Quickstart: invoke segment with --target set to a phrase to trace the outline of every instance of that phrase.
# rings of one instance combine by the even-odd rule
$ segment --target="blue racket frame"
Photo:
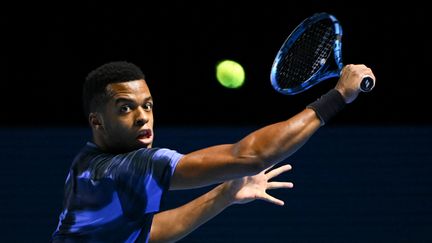
[[[342,52],[342,28],[338,20],[333,15],[326,13],[317,13],[306,19],[301,22],[287,38],[280,49],[273,63],[270,76],[272,86],[280,93],[288,95],[293,95],[305,91],[323,80],[339,76],[343,66],[341,50]],[[334,44],[332,54],[333,52],[334,57],[333,59],[329,57],[321,65],[314,74],[309,77],[309,79],[305,80],[298,86],[291,88],[281,88],[278,83],[277,78],[278,68],[278,64],[287,51],[302,34],[307,29],[316,22],[323,20],[324,19],[329,19],[333,24],[333,29],[337,37]],[[333,67],[335,63],[336,68]],[[329,62],[335,62],[333,64]]]

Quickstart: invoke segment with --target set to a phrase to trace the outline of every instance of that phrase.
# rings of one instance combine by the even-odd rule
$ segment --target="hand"
[[[284,172],[291,170],[292,166],[288,164],[275,169],[269,168],[253,176],[248,176],[238,179],[229,181],[224,183],[228,187],[228,191],[233,198],[233,203],[240,204],[244,204],[252,201],[257,199],[264,200],[281,206],[285,205],[283,201],[273,197],[265,192],[267,189],[292,188],[294,183],[288,182],[269,182],[270,179],[279,175]]]
[[[343,96],[346,103],[350,103],[355,100],[358,95],[361,91],[360,90],[360,84],[364,76],[368,75],[372,77],[376,81],[375,77],[370,68],[369,68],[362,64],[358,65],[349,64],[342,69],[340,78],[336,85],[335,89],[337,89],[341,94]]]

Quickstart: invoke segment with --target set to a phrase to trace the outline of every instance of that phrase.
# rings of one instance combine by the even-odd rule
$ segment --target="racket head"
[[[270,77],[273,88],[280,93],[287,95],[292,95],[297,94],[306,90],[318,83],[326,79],[339,76],[342,66],[341,48],[342,28],[339,22],[333,15],[326,13],[317,13],[302,21],[291,33],[283,43],[276,56],[272,65]]]

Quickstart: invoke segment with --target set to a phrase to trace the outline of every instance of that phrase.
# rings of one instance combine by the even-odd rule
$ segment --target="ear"
[[[91,127],[96,130],[99,130],[104,128],[103,125],[103,120],[100,114],[96,112],[93,112],[89,114],[89,122]]]

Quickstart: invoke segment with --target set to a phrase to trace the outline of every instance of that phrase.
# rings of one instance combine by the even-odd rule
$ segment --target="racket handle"
[[[367,76],[364,76],[360,84],[360,90],[363,92],[367,92],[371,91],[374,87],[375,83],[373,78],[371,76],[365,75]]]

